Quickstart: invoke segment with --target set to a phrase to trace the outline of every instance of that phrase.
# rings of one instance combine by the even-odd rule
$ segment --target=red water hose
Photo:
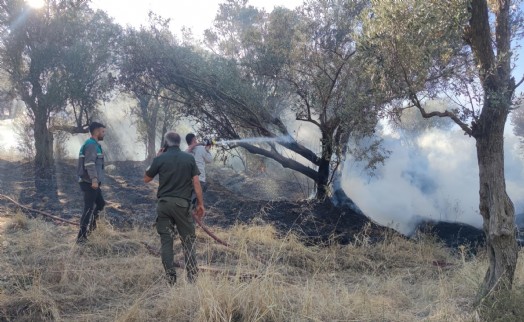
[[[193,217],[194,219],[201,228],[213,239],[220,244],[224,246],[229,247],[229,244],[221,239],[212,232],[208,227],[204,225],[198,217],[193,214]]]

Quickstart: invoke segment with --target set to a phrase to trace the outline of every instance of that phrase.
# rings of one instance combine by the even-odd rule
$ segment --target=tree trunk
[[[57,189],[57,185],[55,173],[53,153],[53,135],[47,126],[47,113],[38,111],[40,113],[35,113],[34,126],[35,151],[36,150],[34,169],[35,177],[35,186],[37,194],[41,196],[46,196],[52,200],[51,202],[58,200]]]
[[[156,155],[156,137],[157,127],[156,129],[157,124],[156,119],[152,119],[148,124],[146,144],[147,144],[147,161],[149,162],[153,160],[153,159]]]
[[[162,145],[165,144],[164,140],[165,134],[166,134],[168,130],[167,126],[167,122],[164,120],[161,132],[161,137],[162,143],[161,143]]]
[[[53,158],[53,134],[48,130],[47,123],[48,119],[46,113],[35,113],[34,126],[34,134],[36,155],[35,156],[35,169],[37,177],[42,178],[47,178],[52,169],[54,165]]]
[[[468,7],[471,11],[470,28],[466,28],[465,36],[475,55],[476,62],[479,67],[479,76],[484,92],[484,103],[478,123],[472,125],[472,133],[476,140],[477,154],[479,167],[480,189],[480,212],[483,218],[483,227],[486,237],[489,266],[477,297],[478,302],[486,298],[496,299],[499,292],[504,293],[511,289],[518,256],[514,207],[506,191],[504,167],[504,128],[510,109],[515,86],[511,73],[511,48],[512,32],[511,13],[512,1],[498,1],[472,0]],[[491,29],[490,5],[495,17],[495,31]]]
[[[509,109],[502,103],[494,101],[486,101],[477,130],[475,134],[479,168],[480,188],[480,212],[483,218],[483,228],[486,236],[489,267],[478,295],[477,300],[481,300],[497,292],[511,289],[518,256],[514,207],[512,202],[507,194],[504,173],[504,127]]]
[[[330,170],[330,160],[327,160],[323,158],[320,163],[318,170],[318,177],[316,184],[317,186],[316,199],[320,200],[324,200],[328,195],[329,189],[328,185]]]
[[[331,135],[323,131],[322,138],[322,157],[319,163],[318,170],[318,174],[316,182],[317,187],[316,200],[323,200],[328,197],[329,187],[328,188],[331,165],[331,161],[333,153],[333,142],[332,135]]]

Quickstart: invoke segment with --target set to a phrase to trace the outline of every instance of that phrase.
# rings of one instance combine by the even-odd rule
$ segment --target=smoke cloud
[[[343,180],[343,188],[362,210],[367,215],[382,224],[390,226],[406,234],[410,234],[419,222],[426,219],[465,223],[481,228],[482,220],[478,210],[479,200],[478,169],[474,139],[464,136],[460,130],[429,129],[408,141],[402,139],[394,133],[383,134],[384,144],[392,153],[384,166],[378,169],[376,176],[370,177],[363,169],[364,165],[347,158]],[[505,168],[508,193],[514,202],[517,214],[524,211],[524,188],[522,184],[524,177],[522,150],[518,138],[513,135],[512,130],[508,125],[505,141]]]
[[[136,105],[136,102],[122,95],[114,100],[99,107],[99,117],[92,120],[98,121],[106,125],[106,135],[102,144],[106,157],[108,161],[122,161],[126,160],[141,161],[145,159],[145,145],[140,141],[136,125],[133,118],[130,113],[130,106]],[[76,158],[79,150],[81,146],[89,136],[89,134],[79,134],[71,137],[66,144],[66,149],[68,157]]]

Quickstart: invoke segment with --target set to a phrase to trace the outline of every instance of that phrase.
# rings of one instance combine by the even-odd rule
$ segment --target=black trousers
[[[80,186],[84,196],[84,207],[82,215],[80,222],[80,229],[77,241],[81,242],[86,240],[88,233],[96,229],[96,221],[99,216],[99,212],[105,207],[105,202],[99,185],[98,189],[93,189],[90,183],[82,182],[81,181]]]

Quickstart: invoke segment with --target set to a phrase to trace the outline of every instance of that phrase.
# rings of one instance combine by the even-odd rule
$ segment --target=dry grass
[[[10,221],[0,233],[1,239],[10,241],[0,248],[0,320],[32,321],[51,320],[76,321],[415,321],[475,321],[478,315],[472,308],[473,299],[486,267],[483,256],[466,261],[459,255],[453,256],[431,238],[423,238],[415,242],[387,235],[385,241],[374,245],[368,244],[364,232],[353,246],[304,247],[292,234],[281,240],[271,226],[239,226],[218,233],[234,246],[230,249],[214,244],[204,234],[199,235],[198,253],[201,266],[220,267],[220,271],[203,271],[196,285],[189,284],[183,279],[174,287],[170,287],[163,278],[160,259],[149,253],[142,242],[158,247],[159,241],[154,230],[118,232],[103,222],[86,246],[80,248],[74,245],[75,230],[70,227],[58,227],[40,220],[29,220],[18,215],[5,219]],[[506,321],[518,316],[520,304],[524,298],[524,265],[519,261],[514,295],[490,308],[494,318],[501,317]],[[181,260],[181,249],[177,242],[177,255]],[[436,262],[449,266],[440,268]]]

